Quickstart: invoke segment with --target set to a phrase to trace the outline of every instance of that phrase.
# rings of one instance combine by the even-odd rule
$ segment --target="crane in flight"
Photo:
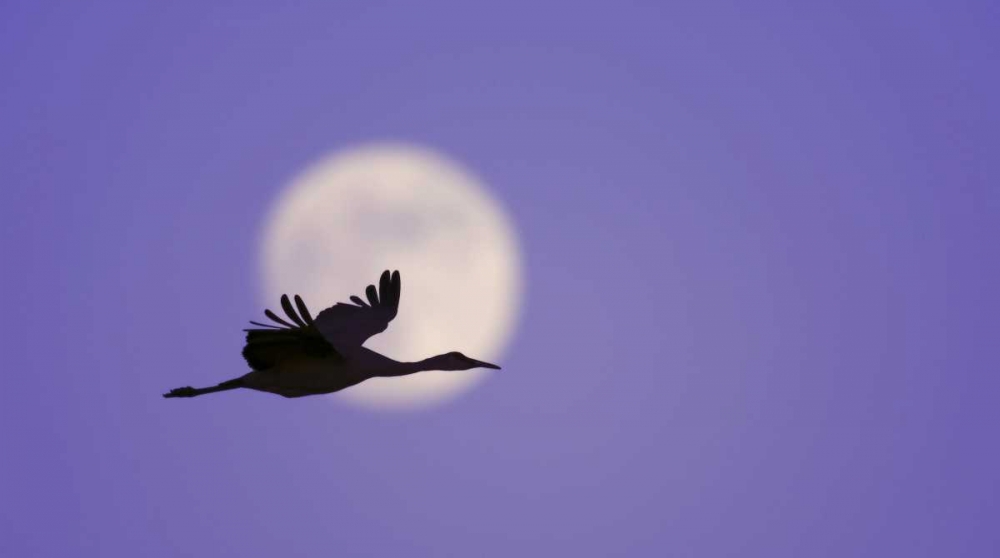
[[[351,304],[338,303],[322,311],[313,319],[302,298],[294,295],[295,307],[287,295],[281,296],[281,305],[288,321],[267,309],[264,314],[277,325],[250,321],[256,328],[245,329],[246,341],[242,354],[252,371],[242,376],[206,388],[180,387],[162,395],[166,398],[193,397],[205,394],[242,388],[273,393],[291,398],[336,392],[374,377],[396,377],[430,370],[453,371],[481,368],[500,369],[497,365],[472,359],[459,352],[451,352],[414,362],[399,362],[363,347],[363,343],[372,336],[385,330],[396,315],[400,299],[401,285],[399,272],[386,270],[381,274],[378,290],[373,284],[366,288],[367,303],[357,296],[350,296]]]

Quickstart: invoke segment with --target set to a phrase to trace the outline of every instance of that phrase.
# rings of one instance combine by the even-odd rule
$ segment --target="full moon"
[[[498,362],[513,330],[521,299],[521,259],[514,230],[506,213],[479,179],[455,162],[429,149],[401,144],[374,144],[334,153],[316,162],[291,181],[276,201],[264,226],[260,252],[266,306],[275,309],[281,293],[301,294],[314,315],[337,302],[346,302],[351,294],[363,297],[365,286],[376,282],[384,269],[400,270],[402,290],[399,312],[386,331],[371,338],[365,346],[397,360],[412,361],[455,350],[477,359]],[[411,409],[428,407],[457,397],[496,372],[485,370],[450,372],[423,372],[406,377],[372,379],[332,395],[339,400],[375,409]]]

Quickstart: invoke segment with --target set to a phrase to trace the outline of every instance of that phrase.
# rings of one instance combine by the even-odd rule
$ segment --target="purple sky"
[[[4,388],[0,393],[0,553],[4,557],[317,556],[636,556],[887,557],[996,556],[1000,551],[998,396],[1000,185],[1000,43],[996,2],[733,2],[562,4],[439,2],[305,2],[275,8],[278,2],[21,2],[0,6],[0,187]],[[490,184],[519,227],[526,258],[526,305],[503,371],[464,398],[424,413],[376,414],[317,399],[290,400],[247,391],[174,402],[159,398],[166,388],[214,383],[243,372],[241,327],[261,312],[256,243],[267,208],[287,179],[329,150],[377,140],[401,140],[433,147],[467,165]]]

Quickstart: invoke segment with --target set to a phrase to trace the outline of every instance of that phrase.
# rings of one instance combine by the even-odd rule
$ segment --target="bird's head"
[[[479,368],[500,369],[500,366],[470,358],[459,352],[451,352],[431,358],[431,364],[434,370],[453,371],[474,369]]]

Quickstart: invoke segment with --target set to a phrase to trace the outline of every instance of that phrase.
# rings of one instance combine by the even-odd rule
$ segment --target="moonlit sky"
[[[0,178],[3,379],[0,404],[0,556],[312,556],[995,556],[1000,551],[998,453],[1000,166],[1000,43],[995,2],[928,2],[448,3],[105,2],[5,2],[0,9]],[[260,313],[259,230],[281,187],[318,156],[369,141],[406,141],[441,151],[476,172],[510,213],[524,250],[524,308],[501,371],[462,398],[421,413],[377,413],[317,398],[294,400],[246,392],[166,402],[158,394],[177,385],[212,383],[243,371],[241,326]]]
[[[411,362],[456,350],[490,362],[498,361],[510,341],[521,306],[522,263],[516,229],[504,209],[480,180],[457,162],[431,150],[410,143],[369,143],[338,151],[311,164],[284,189],[269,211],[260,241],[264,304],[271,305],[287,292],[301,294],[306,302],[348,300],[346,293],[361,293],[387,269],[404,270],[405,295],[390,328],[365,342],[366,347],[401,361]],[[330,398],[380,410],[428,408],[461,395],[496,372],[479,368],[461,373],[434,371],[393,378],[372,378]]]

